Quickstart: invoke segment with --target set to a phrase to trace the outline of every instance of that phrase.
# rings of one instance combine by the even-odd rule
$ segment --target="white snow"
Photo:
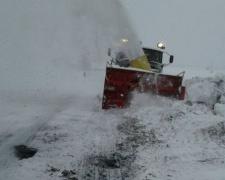
[[[215,106],[215,112],[217,115],[221,115],[221,116],[225,117],[225,104],[216,103]]]
[[[203,180],[210,179],[224,180],[225,174],[225,129],[225,71],[221,69],[210,70],[198,68],[169,66],[163,72],[175,75],[185,70],[184,82],[187,92],[185,101],[180,101],[134,92],[130,107],[125,109],[111,109],[106,111],[101,109],[105,70],[104,67],[107,59],[106,54],[108,46],[118,34],[114,34],[110,37],[99,39],[108,35],[115,30],[113,26],[116,22],[114,17],[111,25],[107,20],[114,12],[108,8],[100,13],[98,18],[89,19],[90,15],[99,14],[98,7],[93,3],[83,3],[83,1],[67,1],[63,3],[57,0],[39,1],[32,0],[14,1],[0,1],[0,23],[5,26],[0,31],[0,39],[4,41],[0,49],[1,74],[0,81],[0,179],[8,180],[53,179],[57,180],[75,178],[82,179],[99,179],[105,175],[104,179],[126,179],[139,180],[156,179],[165,180],[186,179]],[[35,148],[39,151],[31,158],[20,160],[15,156],[14,146],[22,144]],[[109,158],[116,153],[121,164],[121,168],[103,168],[99,165],[101,161],[100,156]],[[77,172],[66,177],[61,174],[64,170]],[[97,0],[104,8],[104,0]],[[111,1],[111,7],[118,7]],[[102,30],[106,23],[109,28]],[[129,34],[129,30],[125,28],[124,32]],[[94,11],[87,12],[92,6]],[[107,14],[106,20],[101,16]]]
[[[62,171],[66,169],[69,170],[76,170],[78,179],[83,179],[88,170],[87,159],[91,156],[96,156],[100,154],[108,156],[113,152],[119,151],[116,144],[124,142],[129,135],[124,134],[118,130],[117,126],[124,122],[136,119],[139,125],[143,127],[143,131],[147,132],[152,130],[159,142],[151,144],[151,137],[142,134],[141,136],[147,143],[139,146],[136,150],[136,159],[132,165],[132,175],[127,179],[197,179],[201,180],[210,179],[223,179],[225,175],[224,170],[224,131],[217,125],[220,123],[225,123],[224,114],[224,104],[217,102],[212,110],[212,104],[207,104],[215,101],[214,96],[208,96],[209,91],[213,94],[218,93],[218,89],[212,87],[212,82],[218,80],[218,77],[206,78],[194,78],[186,81],[187,85],[187,89],[195,87],[199,87],[199,82],[205,82],[201,86],[206,93],[203,93],[207,99],[202,98],[200,102],[196,100],[198,89],[194,92],[189,94],[185,101],[181,101],[173,100],[162,97],[152,97],[146,94],[135,93],[130,108],[118,110],[113,109],[107,111],[101,110],[101,105],[102,89],[93,90],[93,84],[89,82],[94,79],[96,84],[102,87],[104,73],[101,70],[90,72],[91,78],[84,78],[87,89],[92,90],[92,93],[83,92],[78,93],[63,94],[55,96],[14,96],[4,96],[1,105],[1,137],[0,141],[1,145],[1,171],[0,175],[1,179],[11,179],[15,180],[24,179],[62,179]],[[18,160],[13,153],[13,146],[21,143],[38,149],[37,154],[32,158],[22,160]],[[55,172],[51,171],[53,167],[59,170]],[[91,177],[98,179],[98,173]],[[109,169],[107,174],[114,174]],[[129,127],[127,126],[128,131],[132,131]],[[222,88],[221,93],[225,92]],[[195,77],[199,74],[193,74]],[[217,129],[216,133],[213,132]]]

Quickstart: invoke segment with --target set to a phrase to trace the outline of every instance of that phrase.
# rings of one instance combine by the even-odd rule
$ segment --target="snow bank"
[[[219,101],[221,104],[225,104],[225,95],[222,95]]]
[[[200,180],[207,179],[220,179],[222,180],[225,175],[223,171],[224,165],[224,118],[225,106],[222,104],[225,92],[224,85],[224,76],[216,76],[218,77],[206,78],[195,78],[185,81],[187,89],[187,95],[184,101],[173,100],[161,97],[152,96],[148,94],[135,94],[129,110],[124,114],[124,118],[131,121],[135,120],[139,127],[141,127],[147,131],[154,132],[154,137],[158,140],[157,143],[151,143],[143,146],[139,146],[139,158],[135,161],[137,169],[141,173],[137,173],[136,179],[150,179],[154,178],[161,179],[196,179]],[[128,133],[134,129],[127,130]],[[128,124],[126,128],[130,128]],[[149,138],[145,136],[146,140]]]
[[[216,115],[217,114],[225,117],[225,104],[216,103],[214,108],[215,110]]]
[[[225,77],[223,76],[216,76],[218,77],[206,78],[198,78],[200,77],[193,78],[189,80],[185,81],[186,89],[186,97],[193,102],[206,104],[208,106],[212,108],[214,108],[214,106],[215,104],[220,102],[220,98],[222,103],[223,101],[223,100],[225,92]]]

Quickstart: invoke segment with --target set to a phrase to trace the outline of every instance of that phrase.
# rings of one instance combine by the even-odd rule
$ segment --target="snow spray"
[[[0,19],[1,23],[0,36],[1,41],[4,46],[1,46],[0,51],[1,56],[0,61],[1,64],[0,69],[1,74],[0,78],[1,90],[16,89],[18,93],[20,91],[40,92],[44,89],[50,93],[54,93],[58,90],[63,91],[66,89],[74,92],[81,85],[82,78],[79,76],[84,72],[88,72],[94,69],[104,69],[108,59],[107,50],[110,47],[120,46],[122,50],[126,52],[130,60],[132,60],[144,54],[140,46],[139,40],[124,8],[119,0],[70,0],[66,1],[56,0],[24,0],[20,1],[8,0],[7,3],[0,1]],[[120,41],[123,37],[129,41],[121,46]]]

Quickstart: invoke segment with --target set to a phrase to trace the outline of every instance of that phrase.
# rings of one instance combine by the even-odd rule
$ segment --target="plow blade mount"
[[[183,100],[185,95],[185,88],[186,87],[182,86],[183,76],[177,76],[160,74],[152,72],[145,71],[141,71],[129,69],[115,68],[111,67],[107,67],[106,72],[104,88],[102,105],[102,109],[117,108],[121,108],[125,107],[129,104],[131,96],[131,92],[135,90],[139,91],[153,94],[163,96],[174,98],[181,100]]]

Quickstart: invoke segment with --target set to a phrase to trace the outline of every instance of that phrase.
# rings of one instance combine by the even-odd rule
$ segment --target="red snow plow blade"
[[[121,108],[126,107],[129,103],[130,99],[130,95],[132,91],[137,90],[141,92],[148,92],[157,95],[175,98],[180,100],[184,100],[185,92],[185,88],[182,84],[184,73],[183,72],[176,76],[170,75],[159,74],[157,73],[139,70],[134,70],[130,69],[120,68],[107,67],[106,70],[105,82],[104,89],[102,105],[102,109],[117,108]]]

